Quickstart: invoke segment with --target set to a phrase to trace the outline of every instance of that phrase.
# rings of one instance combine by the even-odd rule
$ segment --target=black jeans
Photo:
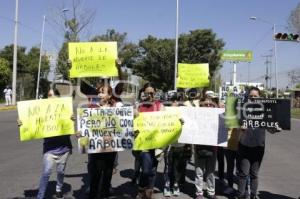
[[[235,151],[227,149],[225,150],[225,154],[227,165],[227,176],[228,184],[232,189],[233,187],[233,182],[234,170],[237,165],[238,151]]]
[[[220,180],[223,180],[224,178],[224,148],[222,147],[218,147],[217,149],[217,153],[218,169],[218,176]]]
[[[89,157],[89,167],[88,165],[90,180],[90,190],[89,199],[94,199],[97,197],[98,189],[101,178],[102,178],[102,182],[101,191],[102,194],[108,196],[111,183],[112,175],[113,168],[116,155],[116,152],[107,152],[109,153],[104,153],[90,154]]]
[[[149,152],[140,152],[139,157],[140,155],[140,160],[142,171],[140,175],[139,186],[142,188],[153,189],[153,188],[155,184],[156,173],[157,169],[158,161],[156,160],[154,150],[150,150]]]
[[[258,175],[261,163],[264,155],[264,151],[265,147],[257,146],[259,147],[249,147],[245,146],[240,143],[238,153],[239,157],[238,172],[239,179],[238,186],[238,195],[240,196],[244,196],[247,182],[247,178],[250,174],[250,185],[251,195],[255,196],[257,194],[258,182]]]
[[[176,183],[178,187],[178,183],[179,185],[181,179],[184,178],[185,170],[187,161],[184,156],[184,147],[170,147],[166,153],[164,158],[165,162],[164,173],[165,187],[173,187]]]

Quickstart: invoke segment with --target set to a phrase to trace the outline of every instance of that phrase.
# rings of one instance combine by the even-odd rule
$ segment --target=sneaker
[[[164,190],[163,194],[165,198],[166,197],[171,197],[171,192],[169,187],[165,187]]]
[[[224,194],[229,195],[233,194],[234,193],[234,189],[231,187],[226,187],[224,191],[223,192]]]
[[[251,195],[250,198],[251,199],[257,199],[259,198],[255,195]]]
[[[180,190],[178,186],[179,185],[175,186],[174,187],[172,193],[173,196],[180,196]]]
[[[56,198],[63,198],[63,194],[62,191],[56,191]]]
[[[199,195],[194,199],[204,199],[204,196],[203,195]]]

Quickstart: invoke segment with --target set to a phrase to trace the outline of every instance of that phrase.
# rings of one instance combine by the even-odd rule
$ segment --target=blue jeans
[[[154,152],[154,150],[150,150],[149,152],[142,152],[139,154],[142,168],[142,173],[141,171],[139,185],[142,188],[146,188],[151,189],[154,187],[155,183],[156,172],[157,168],[158,162],[155,157]]]
[[[40,179],[39,189],[37,197],[37,199],[44,199],[49,179],[53,169],[54,163],[56,163],[57,179],[56,191],[61,193],[63,184],[64,176],[64,172],[66,165],[67,160],[70,153],[71,152],[67,152],[65,153],[60,155],[56,155],[49,153],[45,153],[43,157],[43,171],[42,175]]]

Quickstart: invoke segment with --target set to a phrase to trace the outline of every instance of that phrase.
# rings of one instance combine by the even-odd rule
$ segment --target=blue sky
[[[253,50],[254,58],[252,64],[244,63],[239,63],[237,68],[238,74],[237,81],[247,81],[248,77],[247,71],[249,66],[250,70],[249,79],[258,82],[263,82],[263,79],[259,79],[265,72],[265,60],[262,56],[270,53],[274,43],[272,39],[272,25],[258,21],[253,21],[249,20],[249,16],[256,16],[276,24],[278,31],[286,31],[285,27],[291,10],[296,7],[299,1],[293,0],[278,1],[268,0],[179,0],[179,33],[186,33],[191,30],[205,28],[210,28],[217,33],[218,37],[223,39],[226,44],[225,49],[246,50]],[[85,0],[85,7],[89,9],[96,9],[96,16],[92,25],[89,30],[89,37],[98,34],[102,34],[108,29],[113,28],[120,32],[128,32],[128,41],[137,42],[149,35],[151,35],[162,38],[175,38],[175,32],[176,0]],[[39,44],[41,36],[42,19],[44,14],[49,18],[54,17],[52,10],[58,7],[63,7],[70,8],[70,0],[19,0],[19,21],[21,22],[18,33],[18,44],[28,48]],[[288,83],[287,72],[293,69],[300,69],[300,43],[284,42],[277,42],[279,82],[280,87],[285,87]],[[0,0],[0,49],[7,45],[13,43],[14,26],[13,21],[15,10],[15,0]],[[44,49],[50,52],[57,52],[63,37],[54,29],[53,25],[46,23],[45,32],[46,30]],[[223,80],[230,80],[232,64],[228,63],[224,63],[221,72]],[[70,17],[70,13],[66,13],[66,17]],[[274,62],[272,70],[274,73]],[[274,86],[274,79],[272,85]]]

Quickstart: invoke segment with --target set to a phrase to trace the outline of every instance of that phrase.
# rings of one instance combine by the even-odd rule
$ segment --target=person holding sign
[[[247,182],[247,178],[250,174],[250,188],[251,192],[250,199],[257,199],[258,179],[258,175],[261,163],[263,159],[265,148],[265,129],[259,128],[243,128],[243,131],[240,136],[238,151],[239,158],[238,173],[239,180],[238,181],[238,192],[236,198],[241,199],[245,198],[245,191]],[[260,98],[260,90],[256,87],[252,87],[249,91],[249,98]],[[273,130],[267,130],[271,133],[274,133],[280,130],[278,128]]]
[[[139,177],[139,192],[137,198],[138,199],[152,199],[153,193],[153,189],[155,184],[155,180],[157,169],[158,161],[156,157],[161,154],[157,154],[155,149],[150,149],[152,150],[148,150],[140,151],[139,156],[138,154],[141,165],[141,173]],[[144,98],[144,100],[139,104],[138,108],[138,112],[149,112],[160,111],[164,109],[163,105],[160,101],[156,101],[154,98],[156,90],[156,89],[152,83],[146,83],[143,88]]]
[[[164,159],[165,161],[164,176],[165,183],[164,188],[164,193],[163,193],[165,197],[170,197],[172,193],[175,197],[180,195],[180,191],[179,184],[181,179],[185,177],[185,170],[187,162],[187,158],[185,156],[185,144],[178,143],[174,143],[174,144],[168,146],[165,151],[165,155]],[[176,107],[180,106],[180,102],[183,98],[179,95],[180,94],[175,92],[170,96],[168,100],[172,103],[171,106]],[[181,123],[183,124],[184,122],[181,118]]]
[[[203,194],[204,194],[203,189],[204,182],[206,179],[207,194],[207,198],[212,199],[217,199],[216,195],[215,194],[215,178],[214,173],[216,165],[217,153],[217,148],[213,146],[199,145],[194,145],[195,172],[197,174],[195,175],[196,199],[204,199]],[[207,93],[206,91],[204,100],[201,101],[200,104],[201,107],[206,107],[217,108],[218,106],[212,99],[212,97],[208,91]]]
[[[57,179],[56,190],[56,198],[63,198],[62,188],[63,184],[64,177],[64,173],[69,155],[72,153],[72,146],[70,138],[70,135],[64,135],[62,136],[58,136],[54,137],[44,138],[43,149],[43,170],[42,175],[40,179],[39,189],[37,199],[44,199],[49,179],[52,172],[52,168],[56,162]],[[48,93],[48,98],[53,98],[59,96],[59,91],[50,89]],[[22,121],[18,120],[18,125],[20,126],[22,125]],[[74,120],[74,118],[72,115],[71,119]]]
[[[117,152],[105,152],[103,153],[97,153],[89,154],[88,172],[90,177],[90,186],[89,199],[93,199],[97,198],[99,183],[102,178],[101,196],[105,198],[105,197],[109,197],[111,194],[110,189],[111,185],[111,181],[113,172],[114,164]],[[109,85],[105,84],[99,88],[99,102],[98,107],[112,107],[116,106],[116,102],[113,100],[112,96],[113,92],[111,87]]]

